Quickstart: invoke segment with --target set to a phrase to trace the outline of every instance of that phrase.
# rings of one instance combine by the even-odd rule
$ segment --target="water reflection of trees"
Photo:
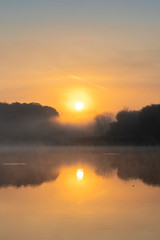
[[[109,157],[108,160],[103,163],[103,165],[99,164],[97,169],[97,173],[101,175],[106,176],[108,173],[110,168],[110,171],[116,170],[117,172],[117,176],[121,179],[128,181],[129,180],[138,179],[149,185],[158,186],[160,185],[160,166],[159,153],[157,152],[141,152],[137,151],[139,152],[127,153],[122,153],[116,156]]]
[[[138,179],[149,185],[158,186],[160,185],[160,160],[159,162],[160,150],[157,148],[95,148],[79,148],[65,148],[59,147],[61,148],[33,149],[17,149],[13,148],[10,150],[0,150],[0,187],[4,187],[13,186],[17,187],[26,186],[36,186],[45,182],[57,180],[61,167],[65,165],[67,166],[76,164],[78,163],[90,165],[97,174],[104,177],[107,177],[116,171],[119,178],[127,181],[133,179]]]

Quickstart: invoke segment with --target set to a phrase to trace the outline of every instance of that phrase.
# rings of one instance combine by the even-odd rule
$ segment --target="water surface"
[[[104,240],[108,239],[112,240],[133,240],[137,239],[156,240],[160,240],[160,231],[159,227],[160,217],[160,148],[152,148],[92,147],[0,147],[0,239],[7,240],[36,240],[49,240],[53,239],[60,240],[84,239],[91,240]],[[82,179],[77,178],[77,169],[82,169],[84,174]]]

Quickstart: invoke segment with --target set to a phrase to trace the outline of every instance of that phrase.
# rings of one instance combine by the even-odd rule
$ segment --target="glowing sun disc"
[[[81,111],[84,107],[83,103],[81,102],[76,102],[75,107],[76,110]]]
[[[78,169],[77,172],[76,176],[77,174],[77,179],[80,180],[82,180],[84,176],[84,172],[83,169]]]

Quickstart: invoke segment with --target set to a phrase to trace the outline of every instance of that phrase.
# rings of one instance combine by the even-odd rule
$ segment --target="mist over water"
[[[149,185],[156,186],[160,186],[160,163],[159,159],[160,153],[160,149],[156,147],[100,147],[51,147],[40,146],[34,147],[28,146],[6,147],[0,147],[0,187],[15,186],[17,187],[30,185],[33,186],[39,185],[45,182],[52,181],[56,181],[61,171],[62,167],[72,166],[76,164],[89,165],[97,175],[107,178],[109,176],[114,173],[121,179],[125,181],[134,180],[138,179]]]

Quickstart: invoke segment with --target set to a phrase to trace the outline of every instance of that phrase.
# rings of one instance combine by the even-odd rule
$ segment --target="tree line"
[[[153,145],[160,144],[160,104],[153,104],[143,107],[141,110],[137,111],[123,110],[117,113],[116,118],[115,120],[111,121],[108,116],[109,115],[100,115],[98,119],[96,117],[96,123],[98,128],[104,129],[103,132],[100,137],[106,144],[121,145]]]
[[[119,111],[115,117],[111,114],[102,114],[97,116],[94,120],[94,124],[84,126],[84,125],[76,127],[73,125],[65,125],[58,122],[55,119],[60,116],[56,109],[48,106],[43,106],[37,103],[20,103],[16,102],[11,104],[5,103],[0,103],[0,144],[21,143],[36,143],[56,145],[57,144],[72,145],[76,144],[87,145],[140,145],[160,145],[160,104],[154,104],[144,107],[140,110],[136,111],[126,110]]]

